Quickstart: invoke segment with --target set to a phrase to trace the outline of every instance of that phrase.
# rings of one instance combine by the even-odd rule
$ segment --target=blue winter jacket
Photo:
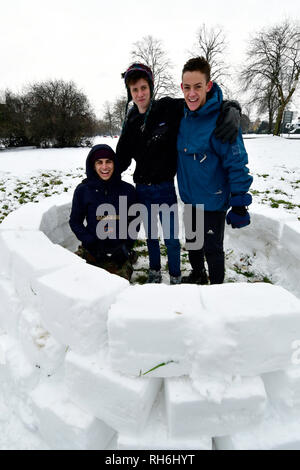
[[[86,164],[86,172],[87,178],[80,184],[76,187],[73,197],[72,208],[69,223],[72,230],[76,236],[82,243],[84,247],[91,250],[97,246],[101,245],[101,251],[109,253],[113,251],[120,243],[124,243],[130,248],[133,244],[133,240],[129,237],[125,240],[119,238],[119,196],[127,196],[127,204],[128,208],[137,202],[135,188],[131,185],[121,180],[120,173],[116,164],[114,170],[112,177],[107,181],[100,179],[95,170],[91,160],[92,154],[106,145],[97,145],[92,148],[87,157]],[[98,206],[102,204],[111,204],[115,210],[110,215],[117,219],[116,224],[116,239],[110,239],[100,240],[97,236],[96,230],[99,219],[96,214]],[[128,217],[127,226],[132,219]]]
[[[205,211],[226,211],[229,206],[229,198],[231,194],[243,194],[247,192],[253,180],[246,165],[249,161],[244,145],[241,130],[236,141],[232,144],[224,143],[214,137],[214,131],[223,98],[221,90],[215,82],[205,105],[196,111],[190,111],[186,106],[184,116],[181,121],[177,140],[178,160],[177,178],[180,195],[183,202],[194,205],[203,203]]]

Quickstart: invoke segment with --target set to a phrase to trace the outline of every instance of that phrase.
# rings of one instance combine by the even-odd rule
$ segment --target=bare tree
[[[243,84],[244,90],[251,90],[252,96],[259,95],[258,102],[262,109],[269,111],[269,121],[272,114],[274,115],[276,109],[277,115],[275,125],[273,131],[274,135],[279,135],[284,110],[290,101],[298,85],[300,69],[300,29],[299,24],[286,19],[283,23],[262,30],[250,39],[247,55],[247,62],[241,73],[241,79]]]
[[[268,117],[268,132],[269,134],[273,132],[274,125],[276,113],[278,109],[279,105],[279,101],[277,92],[276,88],[273,84],[269,83],[257,83],[257,88],[253,85],[251,90],[251,94],[249,98],[246,103],[246,106],[249,106],[251,108],[255,107],[256,111],[259,115],[267,113]]]
[[[173,66],[167,55],[167,54],[163,47],[162,41],[150,35],[143,37],[141,41],[138,41],[133,44],[133,49],[131,52],[131,57],[133,61],[141,62],[149,66],[153,72],[154,80],[154,98],[158,99],[164,96],[169,96],[173,97],[180,91],[174,81],[171,71]]]
[[[113,105],[113,114],[115,123],[119,130],[119,132],[122,128],[124,118],[125,114],[127,99],[126,97],[122,96],[123,97],[116,98],[116,99]]]
[[[215,81],[224,88],[224,80],[229,76],[228,71],[228,65],[225,64],[224,55],[228,46],[225,33],[221,26],[216,26],[209,28],[203,23],[197,33],[197,38],[195,47],[190,53],[194,56],[202,56],[209,62],[211,69],[211,79]]]
[[[106,101],[104,105],[104,115],[103,119],[107,126],[107,130],[109,135],[112,137],[116,133],[117,129],[117,125],[113,108],[113,106],[110,102]]]

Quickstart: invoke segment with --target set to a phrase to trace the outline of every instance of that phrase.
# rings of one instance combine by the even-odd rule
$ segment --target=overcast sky
[[[194,44],[197,31],[203,22],[208,26],[220,25],[224,27],[229,43],[229,58],[231,63],[235,65],[242,63],[249,34],[269,25],[279,22],[286,18],[300,19],[300,2],[296,0],[216,0],[212,1],[192,0],[104,0],[0,0],[0,91],[9,88],[15,91],[21,91],[24,85],[31,82],[57,78],[72,80],[86,93],[98,116],[102,115],[103,105],[106,100],[112,101],[123,92],[124,86],[120,76],[130,62],[130,52],[134,42],[149,34],[162,40],[174,65],[174,74],[180,84],[180,71],[183,64],[189,57],[188,51]]]

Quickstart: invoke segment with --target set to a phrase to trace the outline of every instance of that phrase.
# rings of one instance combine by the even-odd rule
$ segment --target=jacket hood
[[[88,155],[86,161],[86,174],[88,182],[93,182],[97,184],[105,185],[106,186],[111,184],[118,183],[121,179],[120,171],[116,160],[116,156],[114,152],[111,147],[105,144],[99,144],[94,146],[93,146]],[[114,160],[114,171],[112,177],[107,181],[102,180],[96,172],[94,168],[94,157],[95,153],[101,152],[101,150],[105,151],[110,153],[109,159]],[[103,156],[103,158],[109,158],[107,157]],[[100,158],[102,157],[97,157]]]

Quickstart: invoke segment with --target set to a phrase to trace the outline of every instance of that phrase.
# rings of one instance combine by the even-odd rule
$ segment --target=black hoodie
[[[73,197],[72,207],[69,224],[76,236],[82,243],[85,248],[89,249],[94,248],[101,243],[101,250],[109,253],[115,249],[121,243],[126,243],[128,247],[132,246],[133,242],[128,236],[127,240],[119,240],[119,196],[126,196],[128,208],[136,202],[135,188],[131,185],[121,180],[120,172],[116,163],[112,177],[107,181],[102,180],[95,171],[92,157],[95,151],[109,148],[107,145],[101,144],[93,147],[87,156],[86,165],[86,172],[87,178],[80,183],[76,188]],[[110,216],[116,215],[116,239],[110,239],[100,240],[97,236],[96,229],[99,222],[96,215],[97,209],[101,204],[109,204],[113,206],[114,210]],[[127,222],[127,227],[131,219],[129,218]],[[86,226],[83,224],[86,219]]]
[[[116,149],[117,159],[120,166],[121,172],[125,171],[130,164],[133,158],[136,162],[136,167],[134,175],[134,182],[138,184],[156,184],[168,181],[173,181],[176,173],[177,165],[177,135],[184,108],[184,100],[166,97],[152,102],[151,109],[148,116],[140,114],[136,105],[130,110]]]

